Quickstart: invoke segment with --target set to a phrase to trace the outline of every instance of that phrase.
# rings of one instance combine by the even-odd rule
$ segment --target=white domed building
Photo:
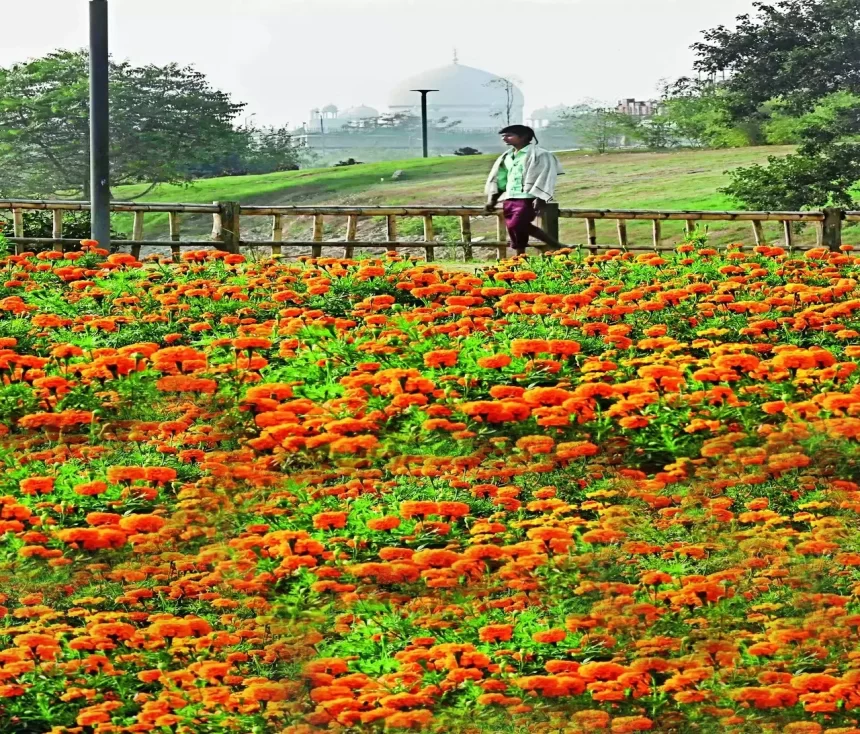
[[[367,121],[379,119],[380,112],[374,108],[362,104],[341,111],[335,104],[329,104],[324,107],[312,109],[309,114],[309,121],[305,127],[310,132],[319,133],[330,132],[343,129],[348,125],[362,127]]]
[[[508,124],[523,124],[524,98],[522,92],[510,81],[486,71],[457,63],[456,59],[452,64],[413,76],[398,84],[390,95],[389,106],[392,113],[421,114],[421,94],[411,90],[422,89],[432,89],[439,90],[428,95],[428,117],[432,120],[446,118],[449,123],[459,121],[457,128],[463,130],[496,130]]]
[[[355,123],[360,124],[365,121],[378,119],[380,115],[379,111],[372,107],[363,104],[346,109],[338,115],[338,119],[345,124],[350,123]]]
[[[558,105],[554,107],[545,107],[535,110],[527,119],[527,124],[536,129],[545,128],[554,123],[561,122],[566,114],[569,113],[570,108],[564,105]]]

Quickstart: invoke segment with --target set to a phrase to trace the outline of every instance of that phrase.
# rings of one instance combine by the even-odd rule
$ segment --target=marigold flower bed
[[[0,260],[0,459],[0,732],[14,734],[382,732],[404,730],[483,732],[727,732],[860,733],[860,374],[860,258],[818,249],[794,258],[778,248],[733,246],[725,253],[690,243],[669,254],[572,254],[500,264],[475,275],[399,260],[254,261],[218,252],[188,252],[179,264],[139,262],[85,245],[82,252],[13,255]]]

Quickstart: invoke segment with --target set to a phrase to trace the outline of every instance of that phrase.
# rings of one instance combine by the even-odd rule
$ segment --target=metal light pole
[[[90,160],[91,236],[103,247],[110,247],[110,191],[109,128],[109,56],[108,33],[108,0],[90,0]]]
[[[422,123],[423,157],[428,159],[428,124],[427,101],[427,93],[440,91],[435,89],[417,89],[412,91],[421,93]]]

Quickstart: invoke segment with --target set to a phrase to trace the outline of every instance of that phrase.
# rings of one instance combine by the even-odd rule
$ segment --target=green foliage
[[[631,126],[630,135],[652,150],[664,150],[675,147],[681,144],[675,123],[667,115],[659,114],[649,119],[641,120],[630,119]]]
[[[733,183],[725,190],[752,208],[768,201],[769,208],[818,207],[829,203],[853,206],[852,189],[860,178],[860,146],[849,144],[860,132],[860,56],[857,52],[857,27],[860,22],[860,6],[853,0],[781,0],[775,3],[755,3],[757,14],[740,16],[734,29],[720,26],[705,33],[703,41],[693,46],[698,56],[696,68],[707,75],[728,74],[721,87],[727,113],[734,123],[756,124],[774,110],[774,120],[766,130],[768,138],[778,141],[795,140],[801,144],[796,155],[787,160],[773,160],[766,169],[742,169],[732,173]]]
[[[25,237],[48,238],[53,237],[53,222],[51,210],[32,210],[24,212],[23,216],[24,226],[24,233]],[[91,217],[89,211],[70,211],[64,212],[63,221],[63,237],[70,239],[88,239],[91,234]],[[117,229],[117,218],[115,214],[112,218],[111,238],[115,240],[122,240],[127,239],[126,235]],[[5,212],[0,214],[0,230],[9,230],[11,226],[10,218],[4,216]]]
[[[185,184],[198,176],[222,173],[291,170],[299,160],[299,149],[285,129],[233,128],[233,121],[245,105],[233,101],[228,94],[213,88],[202,72],[175,64],[141,66],[112,62],[110,68],[112,186],[141,183],[152,186],[162,183]],[[4,195],[87,195],[89,182],[88,121],[88,54],[83,51],[58,51],[38,59],[0,69],[0,192]]]
[[[855,205],[855,199],[852,189],[860,177],[860,144],[844,143],[839,145],[828,146],[815,152],[804,149],[802,153],[781,157],[770,156],[767,166],[756,165],[739,169],[732,173],[732,182],[722,190],[749,208],[759,210],[798,210],[833,205],[852,209]]]
[[[665,89],[660,118],[663,124],[671,127],[677,136],[684,144],[698,147],[721,148],[739,147],[759,143],[760,134],[756,125],[735,125],[728,112],[725,94],[718,86],[710,83],[703,83],[684,77]]]
[[[583,105],[572,108],[562,116],[568,126],[584,147],[594,150],[601,154],[605,153],[608,149],[618,147],[621,143],[621,139],[632,131],[632,123],[629,116],[611,109]]]
[[[434,217],[433,222],[434,232],[436,239],[445,242],[459,242],[461,237],[460,226],[460,220],[456,217],[446,217]],[[398,224],[399,228],[400,234],[407,236],[422,236],[424,232],[424,227],[423,220],[419,218],[405,218]]]
[[[287,127],[264,127],[244,126],[235,130],[228,140],[228,145],[215,157],[208,161],[191,166],[188,172],[195,177],[206,178],[226,175],[231,176],[250,175],[299,170],[301,164],[310,160],[314,156],[303,143],[295,139]]]

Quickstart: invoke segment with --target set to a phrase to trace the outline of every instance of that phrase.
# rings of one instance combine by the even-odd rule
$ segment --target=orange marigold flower
[[[471,513],[471,508],[467,503],[452,501],[442,501],[437,504],[436,514],[442,517],[456,518],[463,517]]]
[[[242,692],[242,697],[257,701],[281,701],[285,700],[290,696],[291,692],[290,688],[286,685],[282,683],[272,682],[266,683],[256,683],[249,686]]]
[[[113,549],[123,547],[127,542],[127,534],[119,528],[103,527],[94,527],[90,528],[71,528],[60,530],[55,533],[56,537],[63,542],[81,544],[85,550]]]
[[[330,443],[330,450],[332,454],[338,453],[343,454],[355,454],[361,451],[369,451],[376,447],[379,443],[378,437],[372,435],[356,435],[358,436],[340,438]]]
[[[74,486],[73,491],[77,494],[83,496],[94,496],[102,494],[107,491],[107,484],[102,481],[95,481],[81,484]]]
[[[535,435],[533,436],[526,436],[517,440],[516,445],[517,448],[530,454],[550,454],[555,446],[555,441],[549,436],[541,436]]]
[[[108,482],[115,484],[125,482],[131,482],[144,479],[146,474],[145,468],[137,466],[122,466],[116,465],[108,468],[107,473]]]
[[[217,390],[218,384],[215,380],[204,378],[200,378],[183,375],[169,375],[159,379],[156,383],[156,389],[162,392],[186,392],[210,394],[214,394]]]
[[[4,685],[0,685],[0,699],[5,698],[10,698],[24,695],[28,689],[24,686],[16,684],[6,684]]]
[[[560,459],[566,460],[591,456],[595,455],[598,451],[598,447],[592,443],[584,441],[559,443],[556,448],[556,456]]]
[[[317,529],[338,529],[345,528],[349,513],[341,511],[320,512],[313,516],[313,526]]]
[[[383,517],[371,519],[367,523],[368,529],[375,531],[384,531],[397,528],[401,523],[400,517],[395,516],[383,516]]]
[[[640,577],[641,584],[656,586],[673,582],[673,577],[668,573],[660,571],[649,571],[641,574]]]
[[[554,355],[571,356],[579,353],[581,349],[581,345],[577,341],[554,339],[548,341],[549,353]]]
[[[532,638],[535,642],[545,644],[551,644],[563,641],[567,635],[567,631],[560,628],[555,628],[553,629],[537,632],[532,635]]]
[[[412,557],[412,562],[419,566],[429,568],[446,568],[462,558],[457,552],[440,549],[431,549],[415,553]]]
[[[118,524],[122,516],[116,513],[100,512],[91,512],[86,515],[86,521],[90,526],[113,525]]]
[[[631,732],[652,730],[653,726],[653,721],[647,717],[641,716],[631,716],[627,717],[617,717],[612,720],[611,727],[612,734],[627,734]]]
[[[450,367],[454,367],[457,362],[459,353],[458,350],[451,349],[449,350],[435,350],[425,353],[423,358],[425,366],[431,368]]]
[[[271,349],[271,341],[268,339],[260,337],[239,337],[232,340],[232,345],[236,350]]]
[[[482,357],[477,360],[478,366],[485,369],[501,369],[511,365],[512,359],[509,355],[503,354],[499,354],[486,357]]]
[[[480,628],[478,632],[480,641],[485,642],[502,642],[510,640],[512,638],[514,627],[510,624],[491,624]]]
[[[119,526],[126,531],[134,533],[143,533],[158,532],[166,524],[166,520],[162,517],[150,514],[134,514],[123,517],[119,520]]]
[[[21,494],[32,496],[38,494],[50,494],[53,490],[55,481],[53,477],[29,477],[20,481],[19,488]]]
[[[548,340],[526,339],[516,339],[511,342],[511,354],[518,357],[530,354],[550,353],[550,348]]]
[[[614,680],[627,671],[626,667],[616,663],[606,662],[596,662],[594,663],[588,663],[579,667],[578,674],[583,678],[589,680],[602,680],[600,681]]]
[[[421,516],[425,517],[429,515],[434,515],[438,514],[438,503],[431,501],[414,501],[408,500],[400,503],[400,513],[402,517],[407,518],[415,516]]]

